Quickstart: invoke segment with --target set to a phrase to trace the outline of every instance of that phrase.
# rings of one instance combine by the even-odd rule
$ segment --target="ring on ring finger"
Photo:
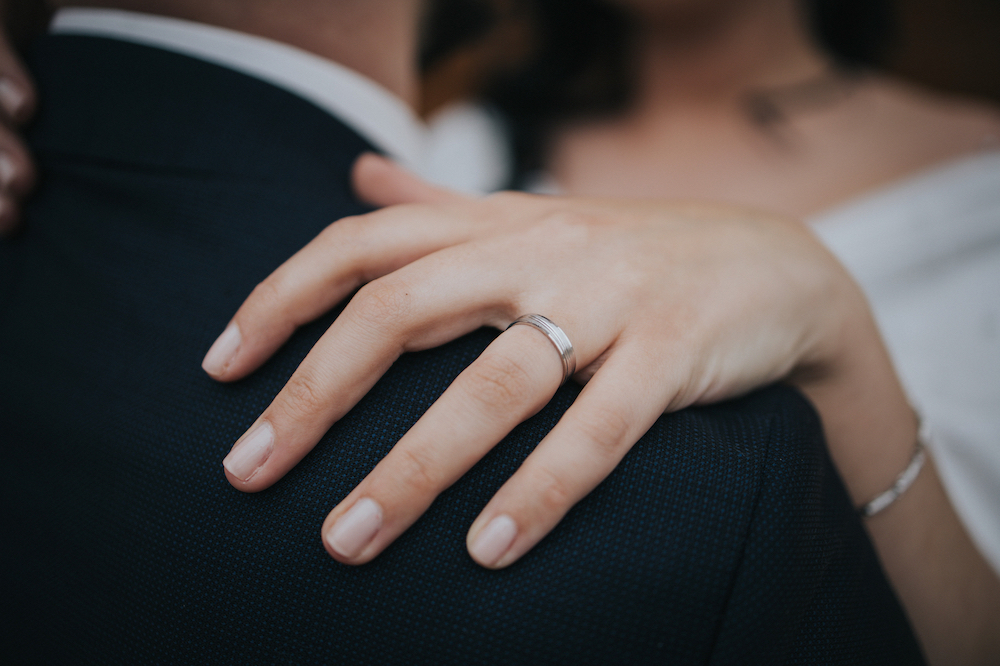
[[[539,314],[525,314],[514,320],[505,330],[520,324],[532,326],[545,334],[556,349],[560,356],[563,368],[563,376],[561,384],[565,383],[576,371],[576,358],[574,348],[568,337],[562,329],[547,318]]]

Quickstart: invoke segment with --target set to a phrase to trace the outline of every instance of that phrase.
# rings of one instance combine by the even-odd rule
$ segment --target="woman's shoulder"
[[[860,78],[848,98],[828,110],[802,119],[798,127],[808,139],[811,170],[806,168],[808,179],[820,178],[825,184],[807,209],[811,215],[904,181],[914,176],[986,150],[1000,149],[1000,109],[988,103],[932,91],[884,75],[870,74]]]
[[[986,148],[1000,147],[1000,107],[984,101],[931,90],[887,76],[872,75],[859,90],[854,106],[856,112],[864,113],[868,119],[858,127],[866,127],[868,137],[899,155],[926,162],[918,167],[943,162]]]

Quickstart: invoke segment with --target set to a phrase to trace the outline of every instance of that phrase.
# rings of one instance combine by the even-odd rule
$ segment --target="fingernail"
[[[222,374],[231,362],[242,341],[240,331],[236,323],[230,323],[225,330],[213,344],[203,360],[202,367],[207,373],[214,376]]]
[[[273,449],[274,439],[274,432],[272,426],[265,421],[253,429],[237,442],[223,461],[224,468],[237,478],[243,481],[249,480],[261,467],[268,458]]]
[[[476,561],[486,566],[495,566],[509,549],[517,535],[517,525],[509,515],[500,515],[491,520],[487,526],[480,531],[470,549],[470,553]]]
[[[9,78],[0,78],[0,103],[10,117],[16,118],[20,110],[22,109],[26,99],[25,94],[20,90],[19,86],[15,85]]]
[[[14,180],[16,169],[13,161],[6,153],[0,152],[0,189],[7,189]]]
[[[375,501],[369,498],[364,498],[357,501],[344,515],[340,517],[326,535],[326,541],[333,550],[345,558],[355,558],[373,538],[381,526],[383,514],[380,505]]]

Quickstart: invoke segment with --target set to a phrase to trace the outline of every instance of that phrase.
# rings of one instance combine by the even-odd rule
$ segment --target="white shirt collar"
[[[424,125],[403,101],[375,82],[339,64],[283,43],[223,28],[172,18],[119,10],[88,8],[59,9],[50,26],[51,33],[107,37],[161,48],[217,64],[265,81],[305,99],[338,118],[373,144],[411,169],[422,170],[427,139]]]

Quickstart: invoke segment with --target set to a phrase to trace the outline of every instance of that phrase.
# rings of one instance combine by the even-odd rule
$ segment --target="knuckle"
[[[525,397],[533,391],[533,377],[523,364],[516,360],[500,354],[494,354],[482,357],[468,369],[470,383],[467,387],[471,396],[481,403],[498,412],[504,412],[524,401]]]
[[[294,288],[289,285],[286,271],[278,270],[255,287],[245,305],[237,315],[241,328],[246,327],[244,333],[255,330],[258,334],[282,332],[288,335],[297,327],[307,322],[309,318],[304,316],[296,304]]]
[[[529,201],[534,197],[524,193],[506,190],[492,193],[485,197],[485,201],[496,204],[499,208],[504,208],[521,203]]]
[[[483,199],[489,214],[486,219],[496,227],[500,229],[520,226],[519,219],[525,214],[531,214],[533,196],[528,194],[508,191],[502,191],[490,194]],[[512,215],[515,211],[517,214]]]
[[[393,327],[406,317],[411,310],[412,300],[409,290],[393,281],[385,278],[380,278],[362,287],[350,303],[351,314],[360,321],[375,329],[384,329],[388,327]]]
[[[534,471],[533,487],[537,500],[537,504],[547,515],[561,515],[566,513],[574,503],[573,495],[564,480],[548,469],[541,467]]]
[[[595,406],[584,413],[580,417],[579,426],[584,436],[591,442],[595,452],[606,460],[610,459],[615,460],[621,457],[623,446],[630,431],[633,420],[630,411],[620,406],[612,408],[608,407]]]
[[[335,242],[343,235],[351,235],[364,228],[364,217],[359,215],[351,215],[339,219],[325,227],[321,234],[324,238]]]
[[[310,417],[314,417],[324,409],[327,404],[317,377],[308,368],[300,367],[289,380],[282,391],[282,399],[280,407],[287,417],[294,421],[300,421]]]
[[[589,228],[592,222],[592,217],[577,210],[559,209],[545,214],[542,219],[542,224],[554,230],[573,233],[583,229]]]
[[[604,256],[606,269],[601,273],[605,283],[613,293],[621,294],[623,298],[630,298],[645,297],[651,287],[662,290],[661,283],[651,278],[652,272],[649,265],[636,260],[635,254],[629,250],[610,257]]]
[[[320,233],[318,237],[321,241],[324,251],[345,254],[345,248],[350,248],[361,240],[367,227],[361,216],[349,216],[340,219],[326,226]]]
[[[580,212],[571,210],[559,210],[546,213],[535,227],[537,233],[550,242],[557,242],[559,246],[569,250],[576,250],[587,244],[593,237],[593,220],[590,216]]]
[[[349,230],[351,224],[349,216],[338,220],[328,225],[320,231],[314,242],[318,242],[326,248],[337,245],[339,241],[338,236]]]
[[[285,287],[280,270],[255,286],[250,296],[238,312],[236,316],[244,334],[259,335],[266,332],[287,331],[303,323],[297,316],[294,308],[291,304],[290,291]]]
[[[252,291],[248,300],[255,311],[259,312],[264,311],[270,313],[281,312],[283,308],[283,304],[286,300],[281,286],[280,279],[274,274],[256,285]]]
[[[324,228],[317,239],[324,255],[341,268],[345,276],[355,280],[355,284],[364,281],[362,262],[365,255],[368,250],[368,236],[366,232],[368,228],[361,216],[350,216],[338,220]]]
[[[397,459],[394,461],[402,487],[422,495],[436,495],[445,484],[437,465],[416,449],[411,447],[395,449]]]

